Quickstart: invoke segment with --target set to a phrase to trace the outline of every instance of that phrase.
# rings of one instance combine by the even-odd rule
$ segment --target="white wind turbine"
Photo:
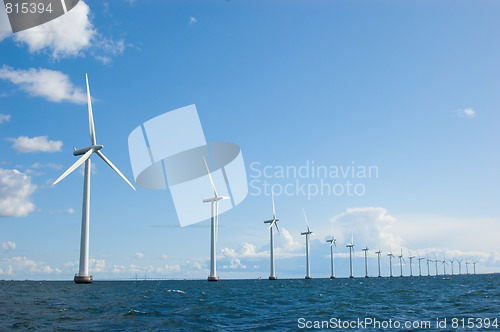
[[[446,265],[448,264],[446,260],[445,255],[442,262],[441,260],[441,262],[443,266],[443,275],[446,275]]]
[[[264,223],[268,223],[270,224],[269,228],[270,232],[270,273],[269,280],[276,280],[277,278],[275,273],[274,254],[274,241],[273,230],[273,226],[274,224],[279,234],[279,229],[277,223],[279,219],[276,218],[275,208],[274,195],[272,192],[273,213],[273,218],[269,220],[265,220]]]
[[[402,263],[404,260],[402,253],[402,247],[401,249],[401,253],[398,257],[400,262],[400,276],[403,277],[402,264]]]
[[[418,252],[417,250],[418,259],[419,269],[419,276],[422,276],[421,271],[421,260],[424,260],[425,258],[426,257],[421,257]]]
[[[459,265],[459,275],[461,275],[461,262],[463,261],[463,257],[462,259],[458,260],[457,261]]]
[[[427,266],[428,276],[430,276],[430,271],[429,262],[431,262],[433,261],[429,259],[428,254],[427,252],[426,254],[426,258]]]
[[[378,258],[378,277],[381,277],[380,261],[380,255],[381,253],[380,248],[379,250],[375,252],[377,254]]]
[[[313,234],[312,230],[311,232],[310,230],[305,210],[303,210],[306,223],[307,227],[307,231],[306,232],[302,232],[301,235],[305,235],[306,237],[306,274],[305,279],[311,279],[310,272],[309,253],[309,236]]]
[[[476,268],[475,268],[477,261],[474,261],[472,262],[474,270],[474,275],[476,275]]]
[[[408,257],[410,261],[410,276],[413,276],[412,271],[412,259],[416,257],[415,256],[411,256],[411,254],[409,250],[408,249],[409,257]]]
[[[466,265],[466,272],[467,276],[469,273],[468,269],[468,265],[471,263],[467,262],[465,263]]]
[[[350,243],[345,246],[349,248],[350,262],[350,278],[354,278],[353,273],[352,256],[353,250],[354,252],[353,246],[354,248],[353,239],[353,232],[351,235],[351,243]]]
[[[361,250],[364,251],[364,257],[365,259],[364,258],[365,264],[365,278],[368,278],[367,263],[367,253],[369,249],[367,246]]]
[[[454,258],[450,260],[449,260],[451,268],[451,275],[454,275],[454,264],[455,258]]]
[[[73,151],[74,156],[83,155],[54,182],[53,185],[58,183],[85,162],[84,181],[84,188],[82,212],[81,242],[80,251],[79,273],[74,278],[74,283],[91,283],[93,279],[88,270],[89,260],[89,224],[90,202],[90,186],[91,156],[94,152],[102,159],[129,185],[135,190],[133,186],[111,161],[105,157],[103,153],[99,150],[103,149],[103,145],[97,145],[94,124],[88,78],[86,73],[87,100],[88,104],[89,127],[92,145]]]
[[[392,254],[392,250],[390,247],[390,253],[387,254],[388,257],[389,255],[390,263],[390,277],[393,277],[392,270],[392,258],[394,258],[394,255]]]
[[[207,163],[204,157],[203,158],[207,171],[211,184],[214,193],[214,197],[203,199],[203,202],[206,203],[211,202],[211,243],[210,266],[210,274],[208,277],[208,281],[217,281],[220,279],[216,274],[216,235],[218,231],[218,208],[220,200],[230,199],[230,197],[218,195]]]
[[[332,238],[326,241],[328,243],[330,243],[331,259],[331,274],[330,278],[332,279],[335,278],[334,263],[334,259],[333,248],[334,244],[336,248],[336,240],[332,233]]]

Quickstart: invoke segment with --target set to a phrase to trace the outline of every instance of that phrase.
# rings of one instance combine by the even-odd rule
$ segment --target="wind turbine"
[[[402,264],[402,263],[404,260],[402,253],[402,247],[401,249],[401,253],[398,257],[400,262],[400,276],[403,277]]]
[[[451,275],[454,275],[454,264],[453,264],[455,260],[454,258],[450,260],[449,260],[451,267]]]
[[[438,276],[438,264],[439,260],[437,258],[436,254],[434,254],[435,258],[434,263],[435,261],[435,266],[436,276]]]
[[[411,254],[409,250],[408,249],[409,257],[408,257],[410,261],[410,276],[414,276],[412,274],[412,259],[416,257],[415,256],[411,256]]]
[[[474,275],[476,275],[476,270],[475,266],[477,262],[478,261],[474,261],[472,262],[474,270]]]
[[[424,260],[425,258],[426,257],[421,257],[418,252],[417,250],[418,259],[419,269],[419,276],[422,276],[421,271],[421,260]]]
[[[335,278],[334,267],[334,261],[333,246],[335,245],[336,248],[336,240],[332,234],[332,239],[327,240],[327,241],[325,242],[330,243],[331,259],[331,274],[330,278],[332,279]]]
[[[310,273],[309,254],[309,236],[313,234],[312,230],[311,232],[310,230],[305,210],[303,210],[306,223],[307,227],[307,231],[306,232],[302,232],[301,235],[305,235],[306,237],[306,274],[305,279],[311,279]]]
[[[211,203],[211,244],[210,267],[210,274],[207,280],[210,281],[217,281],[220,279],[216,274],[216,235],[218,231],[218,208],[220,200],[230,199],[230,197],[224,196],[219,196],[217,192],[207,163],[205,157],[203,158],[207,171],[211,184],[214,193],[214,197],[203,199],[203,203]]]
[[[387,254],[388,257],[389,255],[390,261],[390,277],[393,277],[392,270],[392,258],[394,258],[394,255],[392,253],[392,249],[390,249],[390,253]]]
[[[268,223],[270,224],[269,228],[270,232],[270,273],[269,280],[276,280],[277,278],[275,273],[274,254],[274,241],[273,230],[273,226],[274,224],[279,234],[279,230],[277,222],[279,219],[276,218],[275,207],[274,199],[274,195],[272,192],[273,213],[273,218],[269,220],[265,220],[264,223]]]
[[[103,148],[103,145],[97,145],[94,124],[88,78],[86,73],[87,99],[88,105],[89,126],[91,139],[91,145],[87,147],[79,149],[74,149],[73,156],[83,155],[52,184],[54,185],[58,183],[85,162],[84,181],[82,216],[81,239],[80,252],[79,273],[74,278],[74,283],[91,283],[93,279],[92,275],[89,275],[88,267],[89,263],[89,224],[90,202],[90,186],[91,156],[94,152],[102,159],[129,185],[135,190],[135,188],[110,160],[106,158],[100,150]]]
[[[467,276],[469,273],[468,269],[468,265],[471,263],[467,262],[465,263],[466,265],[466,272]]]
[[[429,262],[431,262],[433,261],[429,259],[428,254],[427,252],[426,254],[426,258],[427,266],[428,276],[430,276],[430,271]]]
[[[375,253],[377,254],[378,258],[378,277],[381,277],[380,262],[380,256],[381,252],[380,249],[376,252]]]
[[[367,246],[361,250],[364,251],[365,261],[365,278],[368,278],[367,263],[367,253],[369,249]]]
[[[459,264],[459,275],[461,275],[461,263],[463,260],[463,258],[459,260],[457,260]]]
[[[353,233],[350,235],[352,235],[351,239],[351,243],[350,243],[345,246],[349,248],[350,262],[350,278],[354,278],[353,273],[352,257],[352,253],[354,249],[352,248],[354,247],[353,240]]]
[[[446,275],[446,264],[448,264],[445,258],[444,258],[442,262],[441,260],[441,262],[443,266],[443,275]]]

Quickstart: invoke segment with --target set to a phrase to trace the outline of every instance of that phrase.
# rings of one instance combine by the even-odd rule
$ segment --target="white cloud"
[[[330,220],[333,224],[335,237],[338,239],[338,243],[345,243],[350,242],[352,233],[354,240],[354,244],[359,248],[367,245],[372,248],[389,248],[398,248],[402,246],[403,242],[402,238],[394,234],[391,230],[397,219],[388,214],[386,209],[379,207],[367,207],[365,208],[356,208],[348,209],[344,212],[334,217]]]
[[[103,259],[97,259],[91,258],[89,261],[89,270],[95,273],[103,271],[105,267],[105,260]]]
[[[44,164],[36,162],[29,167],[31,168],[38,169],[45,168],[49,168],[57,170],[59,170],[63,167],[62,166],[61,164],[49,163]]]
[[[168,256],[164,254],[164,255],[161,256],[162,261],[163,260],[167,260],[168,258]]]
[[[12,148],[18,152],[25,153],[43,152],[47,152],[51,153],[60,151],[63,144],[63,141],[57,141],[48,140],[48,136],[39,136],[31,138],[24,136],[20,136],[17,138],[6,138],[7,141],[13,142]]]
[[[474,109],[470,108],[465,108],[467,109],[459,109],[455,111],[455,114],[461,117],[470,118],[472,118],[476,116],[476,112]]]
[[[140,253],[135,253],[134,257],[135,259],[139,259],[139,260],[144,258],[144,254],[139,252]]]
[[[36,190],[37,186],[31,183],[31,177],[14,169],[13,170],[3,169],[0,168],[0,217],[23,217],[34,211],[35,206],[31,201],[31,194]]]
[[[17,249],[16,248],[16,246],[15,242],[9,241],[2,243],[2,251],[5,252],[6,252]]]
[[[32,68],[25,70],[19,69],[17,70],[11,67],[4,65],[0,70],[0,79],[8,80],[14,84],[18,85],[20,89],[26,92],[31,96],[42,97],[52,102],[70,102],[79,104],[83,104],[87,102],[86,93],[80,88],[74,86],[67,75],[62,72],[39,68],[38,69]]]
[[[0,124],[2,124],[10,121],[11,117],[11,115],[7,114],[1,114],[0,112]]]
[[[63,209],[51,210],[49,213],[49,214],[54,215],[67,214],[71,214],[75,213],[75,210],[72,208],[68,208],[68,209],[61,210]]]
[[[54,59],[69,57],[82,56],[82,51],[88,48],[92,45],[92,41],[96,38],[97,32],[90,20],[90,7],[83,1],[79,1],[79,3],[68,13],[58,18],[46,23],[30,29],[14,34],[14,40],[20,43],[27,45],[31,53],[46,52],[50,53]]]
[[[197,23],[197,19],[196,18],[191,16],[189,20],[189,24],[188,22],[189,25],[193,25]]]

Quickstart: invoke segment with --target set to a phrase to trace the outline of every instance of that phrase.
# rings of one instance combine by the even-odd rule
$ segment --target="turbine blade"
[[[96,140],[95,133],[94,122],[93,118],[91,101],[90,92],[89,88],[88,77],[86,73],[86,80],[87,94],[88,108],[89,120],[89,124],[91,139],[92,145],[96,145]]]
[[[269,224],[271,225],[267,228],[270,229],[271,229],[275,222],[275,220],[274,220]]]
[[[273,219],[276,219],[275,206],[274,198],[274,194],[272,191],[272,195],[273,211]]]
[[[132,189],[136,190],[135,188],[128,180],[118,169],[110,160],[106,158],[102,152],[98,150],[96,152],[112,169],[132,188]]]
[[[275,222],[276,230],[277,228],[278,233],[280,233],[279,228],[277,222]]]
[[[211,176],[210,169],[209,171],[208,165],[206,161],[205,157],[203,157],[204,162],[207,170],[207,172],[209,176],[214,193],[215,197],[218,197],[215,185],[214,184],[213,180]]]
[[[73,172],[73,171],[87,160],[94,151],[94,150],[91,149],[88,151],[81,157],[56,180],[53,184],[54,185],[61,181],[63,179],[68,175]]]

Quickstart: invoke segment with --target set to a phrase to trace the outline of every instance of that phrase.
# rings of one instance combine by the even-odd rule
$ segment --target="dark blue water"
[[[0,330],[116,331],[131,330],[193,331],[298,330],[308,324],[325,321],[323,328],[327,328],[327,323],[357,320],[376,319],[380,325],[375,330],[384,330],[390,320],[401,322],[429,321],[432,325],[426,330],[436,330],[436,318],[450,330],[462,329],[452,325],[453,319],[461,326],[470,318],[476,319],[471,330],[479,330],[479,322],[500,320],[500,275],[464,275],[460,276],[335,279],[289,280],[222,280],[217,283],[201,281],[96,281],[90,285],[77,285],[72,282],[0,281]],[[351,330],[374,330],[373,326],[357,326]]]

